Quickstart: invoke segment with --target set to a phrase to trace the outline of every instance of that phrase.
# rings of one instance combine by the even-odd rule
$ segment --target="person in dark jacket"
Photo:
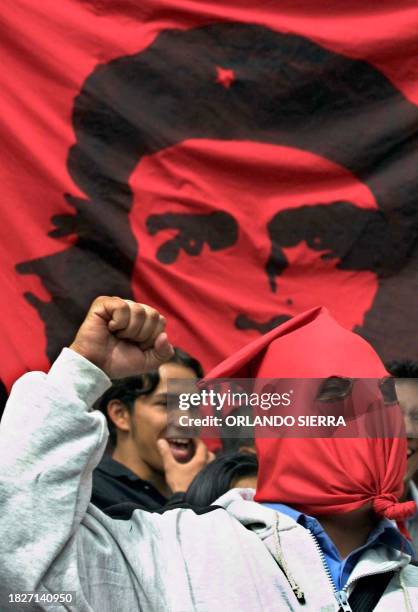
[[[193,478],[212,457],[201,440],[194,438],[167,438],[167,387],[169,379],[183,380],[187,382],[202,377],[203,373],[200,363],[181,349],[175,347],[173,357],[156,371],[113,381],[112,387],[99,399],[95,406],[106,415],[110,436],[109,449],[93,473],[92,503],[107,513],[113,514],[115,506],[126,502],[148,510],[156,510],[165,504],[174,492],[186,491]],[[161,439],[166,440],[175,461],[167,474],[164,468],[158,443]]]

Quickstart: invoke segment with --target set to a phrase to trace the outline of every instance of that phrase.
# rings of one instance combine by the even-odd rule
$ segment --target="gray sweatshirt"
[[[24,375],[14,386],[0,426],[0,611],[45,609],[104,612],[273,612],[289,610],[301,612],[337,612],[338,604],[314,538],[309,532],[289,517],[253,502],[249,491],[233,490],[216,502],[220,507],[201,515],[189,509],[171,510],[161,514],[135,510],[130,520],[113,520],[90,504],[92,472],[102,457],[108,436],[105,418],[101,413],[91,410],[92,403],[111,385],[107,376],[87,360],[65,348],[48,373],[35,372]],[[357,579],[365,575],[397,570],[375,612],[408,610],[418,612],[418,568],[408,565],[410,556],[380,545],[364,552],[352,573],[346,590],[350,593]],[[29,591],[53,593],[75,592],[75,603],[55,607],[10,605],[10,594]],[[305,596],[306,605],[300,605],[296,594]]]

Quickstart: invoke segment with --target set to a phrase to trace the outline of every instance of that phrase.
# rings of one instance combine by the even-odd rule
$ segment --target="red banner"
[[[2,154],[1,292],[0,297],[1,344],[0,377],[7,386],[26,369],[44,368],[71,339],[91,300],[99,294],[119,295],[154,305],[168,317],[171,340],[199,358],[207,369],[249,341],[297,313],[317,305],[326,305],[341,323],[364,335],[385,359],[406,357],[418,359],[418,247],[418,8],[415,2],[382,2],[372,10],[363,2],[330,3],[281,1],[264,3],[246,0],[223,3],[188,0],[43,0],[9,0],[2,8],[3,69],[1,126]]]

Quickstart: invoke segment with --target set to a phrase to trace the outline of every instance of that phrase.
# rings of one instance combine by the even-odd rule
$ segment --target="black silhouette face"
[[[186,313],[194,328],[222,330],[224,338],[215,337],[217,343],[232,346],[237,328],[267,331],[290,316],[315,304],[324,304],[338,313],[345,324],[352,327],[360,324],[377,291],[377,273],[363,269],[360,279],[349,270],[338,267],[370,215],[376,214],[376,204],[370,191],[346,170],[314,155],[293,149],[271,145],[194,140],[183,143],[145,159],[132,174],[130,182],[134,197],[131,219],[132,230],[141,246],[135,268],[138,272],[134,286],[141,288],[135,295],[148,294],[159,273],[179,280],[169,291],[175,314]],[[323,203],[318,207],[318,193],[323,185],[324,175],[335,183],[335,190],[323,194]],[[257,156],[259,166],[248,164],[248,171],[234,172],[244,157]],[[280,270],[274,256],[276,244],[282,244],[284,267]],[[210,301],[212,307],[210,312],[190,307],[190,295],[194,304]],[[357,227],[345,232],[344,222],[349,216]],[[158,305],[163,308],[167,298],[155,295]],[[221,237],[225,241],[221,248],[217,248]],[[305,183],[301,185],[300,175],[305,176]],[[353,304],[352,294],[359,295]]]
[[[415,256],[417,239],[417,109],[379,72],[366,62],[343,57],[299,36],[275,32],[260,26],[226,23],[185,30],[163,30],[146,51],[99,66],[86,81],[74,105],[73,123],[77,140],[68,157],[68,171],[87,199],[66,196],[76,215],[55,217],[54,237],[76,233],[75,245],[61,253],[18,265],[19,272],[39,274],[52,299],[46,304],[28,295],[47,326],[48,354],[52,359],[61,345],[70,339],[92,297],[104,292],[151,301],[173,315],[188,331],[216,360],[247,340],[237,330],[256,329],[263,332],[305,308],[325,302],[345,324],[362,327],[362,333],[372,339],[383,338],[381,320],[391,316],[386,288],[394,290],[411,286],[409,272],[401,278],[396,272]],[[388,321],[392,345],[397,342],[396,325]],[[397,288],[382,279],[393,274],[400,279]],[[213,331],[219,323],[223,326],[216,337]]]

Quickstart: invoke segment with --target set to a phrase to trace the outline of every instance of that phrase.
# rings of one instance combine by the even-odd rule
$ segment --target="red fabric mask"
[[[407,449],[405,436],[379,438],[294,438],[256,439],[259,468],[258,485],[255,499],[259,501],[281,502],[313,516],[350,512],[370,503],[377,515],[398,521],[400,528],[405,532],[403,520],[416,512],[415,502],[398,503],[403,490],[403,479],[406,472]],[[359,336],[341,327],[330,315],[326,309],[317,308],[296,317],[253,342],[215,368],[206,378],[327,378],[333,376],[352,378],[382,379],[388,375],[381,361],[370,345]],[[365,410],[365,402],[379,409],[382,396],[370,381],[359,380],[354,385],[351,395],[352,408],[359,414]]]

